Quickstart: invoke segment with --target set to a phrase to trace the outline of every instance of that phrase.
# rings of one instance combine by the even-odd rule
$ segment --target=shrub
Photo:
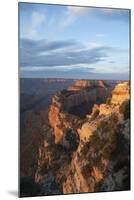
[[[123,134],[119,132],[115,132],[113,136],[114,138],[115,144],[116,142],[116,147],[114,152],[112,153],[112,157],[113,159],[117,157],[119,155],[121,155],[126,152],[124,152],[125,150],[125,146],[126,142],[125,138]]]
[[[82,172],[83,176],[87,179],[92,171],[92,165],[88,164],[87,163],[84,167],[83,165]]]

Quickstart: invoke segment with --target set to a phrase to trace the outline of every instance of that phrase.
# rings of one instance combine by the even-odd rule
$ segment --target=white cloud
[[[38,35],[38,31],[41,25],[46,21],[46,17],[45,13],[40,13],[36,11],[34,11],[31,16],[29,24],[29,26],[26,32],[26,36],[27,38],[31,38],[32,39],[37,37]]]
[[[87,13],[87,11],[88,13],[90,8],[86,7],[80,7],[68,6],[68,10],[70,14],[75,15],[82,15]]]
[[[87,45],[89,48],[90,49],[101,47],[105,46],[101,44],[96,42],[90,42],[88,43],[87,44]]]
[[[42,23],[42,21],[43,23],[45,19],[45,15],[41,13],[37,12],[33,12],[31,20],[33,28],[35,28],[41,25]]]
[[[54,67],[46,66],[37,66],[39,67],[34,66],[30,67],[32,66],[22,67],[20,67],[20,70],[24,72],[33,71],[33,72],[36,71],[55,71],[53,70],[60,71],[68,71],[74,69],[80,69],[84,70],[85,69],[89,70],[93,70],[93,68],[86,64],[72,64],[74,65],[69,65],[65,66],[67,65],[59,66],[52,66]]]
[[[94,72],[97,73],[103,74],[104,72],[107,73],[117,74],[118,73],[128,73],[129,71],[129,67],[127,66],[121,67],[123,66],[117,66],[117,64],[116,64],[113,66],[109,64],[109,66],[107,63],[107,66],[100,66],[95,68]]]
[[[91,8],[85,7],[68,6],[66,11],[63,17],[61,17],[65,20],[61,20],[60,25],[62,27],[66,27],[72,24],[82,15],[84,15],[88,13],[90,9]]]
[[[65,19],[63,20],[61,20],[59,24],[61,28],[67,27],[68,26],[72,24],[76,21],[77,18],[74,16],[67,13],[66,12]],[[63,18],[64,18],[64,17],[63,16]]]

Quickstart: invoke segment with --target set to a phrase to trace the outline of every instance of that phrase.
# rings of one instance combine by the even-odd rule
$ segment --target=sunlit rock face
[[[36,182],[43,184],[42,193],[46,194],[46,188],[54,184],[56,189],[55,193],[63,194],[87,192],[122,190],[128,190],[130,187],[130,174],[129,170],[130,166],[129,153],[129,123],[130,119],[129,112],[129,82],[122,82],[117,85],[111,94],[111,96],[107,95],[107,91],[109,94],[109,87],[97,86],[92,90],[96,91],[95,103],[93,101],[92,107],[88,109],[84,117],[80,117],[69,112],[75,101],[69,99],[70,96],[75,96],[79,97],[79,94],[84,91],[88,95],[90,96],[89,101],[92,99],[92,91],[90,94],[91,87],[72,91],[66,90],[60,92],[53,97],[48,116],[51,128],[51,133],[54,137],[54,141],[50,143],[44,141],[40,147],[39,152],[38,167],[35,178]],[[107,98],[97,105],[96,101],[98,98],[99,89]],[[80,103],[80,106],[84,108],[83,104],[77,99]],[[48,179],[49,173],[52,178]],[[84,95],[83,97],[84,102],[86,102]],[[115,95],[117,95],[117,99],[116,101]],[[85,81],[83,85],[86,85]],[[53,194],[53,191],[49,192]],[[79,81],[76,85],[78,85]]]
[[[70,91],[76,91],[86,88],[98,87],[102,87],[105,88],[106,87],[107,88],[108,87],[108,83],[106,81],[96,80],[97,81],[93,80],[94,81],[90,80],[77,80],[74,85],[71,86],[67,89]]]
[[[111,99],[106,103],[108,104],[94,105],[91,115],[87,115],[86,120],[78,130],[80,137],[80,141],[81,141],[74,158],[71,163],[70,176],[69,174],[66,181],[63,185],[63,189],[64,193],[76,192],[80,192],[107,191],[128,189],[129,187],[129,149],[129,116],[125,114],[128,112],[129,92],[129,83],[123,83],[116,86],[112,95]],[[115,105],[115,100],[113,103],[113,99],[115,99],[115,93],[118,89],[118,98]],[[125,94],[121,92],[125,90]],[[124,156],[122,156],[122,152],[124,152]],[[121,89],[119,93],[119,88]],[[74,173],[76,175],[71,175]]]
[[[79,80],[71,87],[67,90],[64,90],[58,93],[52,99],[52,104],[50,108],[49,115],[49,121],[54,130],[55,139],[55,143],[59,143],[60,142],[62,138],[64,133],[64,129],[69,128],[71,127],[73,122],[77,120],[78,122],[78,116],[74,118],[73,115],[77,114],[77,110],[79,114],[79,112],[83,112],[85,108],[85,113],[87,112],[91,112],[91,108],[94,103],[101,103],[105,101],[109,95],[109,91],[112,89],[110,87],[106,81],[93,81]]]
[[[119,84],[115,87],[115,88],[112,93],[112,97],[111,102],[113,104],[120,104],[125,100],[129,99],[130,97],[130,93],[129,95],[130,91],[129,82],[124,82]]]

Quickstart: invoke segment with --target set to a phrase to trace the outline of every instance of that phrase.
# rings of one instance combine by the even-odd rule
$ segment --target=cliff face
[[[112,93],[112,99],[111,103],[114,104],[118,104],[119,103],[120,104],[125,100],[129,99],[129,95],[128,95],[130,91],[129,84],[129,82],[124,82],[126,83],[121,83],[116,86]]]
[[[75,117],[73,116],[76,111],[79,110],[82,105],[82,111],[79,112],[83,112],[85,104],[86,106],[86,112],[91,112],[91,107],[92,107],[94,103],[100,103],[105,102],[107,98],[110,94],[111,89],[109,85],[102,81],[88,81],[82,80],[80,81],[76,81],[76,83],[71,87],[67,90],[62,91],[53,97],[52,102],[49,113],[49,120],[50,124],[54,130],[55,142],[55,143],[59,143],[62,139],[65,129],[70,128],[73,126],[71,125],[77,122],[75,121],[80,121],[79,116]],[[70,118],[71,120],[68,119]]]
[[[81,128],[77,129],[80,136],[80,143],[76,153],[75,153],[70,166],[70,175],[67,176],[67,180],[63,184],[63,189],[64,193],[78,193],[82,191],[86,192],[101,191],[122,190],[129,185],[129,115],[127,114],[129,109],[129,84],[127,82],[117,85],[112,93],[112,97],[107,104],[101,104],[100,106],[94,105],[91,115],[87,115],[86,121],[82,124]],[[117,100],[115,101],[116,97],[114,96],[118,94]],[[122,156],[122,152],[124,152],[124,156]]]
[[[111,88],[105,83],[95,82],[94,86],[89,82],[76,82],[76,84],[70,88],[59,93],[53,97],[51,106],[49,112],[49,122],[52,128],[52,132],[54,137],[54,141],[50,143],[41,146],[40,150],[40,154],[38,162],[38,169],[36,173],[35,180],[43,184],[48,184],[48,174],[51,178],[51,181],[49,180],[52,184],[56,184],[58,187],[57,191],[64,194],[71,193],[91,192],[98,191],[127,190],[129,189],[130,176],[129,167],[129,130],[129,83],[125,82],[119,83],[112,92],[112,96],[109,95]],[[80,105],[82,107],[84,102],[89,102],[92,106],[92,111],[87,110],[87,112],[83,118],[72,114],[70,111],[75,104],[75,108]],[[100,102],[97,105],[96,102]]]
[[[97,87],[101,86],[99,87],[107,88],[109,85],[106,81],[96,80],[91,81],[93,80],[88,81],[90,80],[77,80],[73,85],[68,88],[69,91],[75,91],[87,88],[92,88]]]

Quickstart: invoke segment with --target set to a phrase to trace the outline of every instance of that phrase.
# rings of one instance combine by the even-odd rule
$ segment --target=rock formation
[[[119,103],[120,104],[125,100],[129,99],[129,95],[128,95],[130,91],[129,84],[129,82],[127,82],[123,83],[125,82],[118,84],[115,88],[112,93],[112,98],[111,103],[114,104],[118,104]]]
[[[65,129],[70,128],[74,125],[73,124],[79,123],[79,117],[77,116],[74,117],[74,113],[78,110],[79,110],[82,104],[82,111],[84,110],[83,108],[86,104],[86,112],[90,112],[92,107],[94,103],[100,103],[105,102],[107,98],[110,94],[111,90],[110,86],[105,82],[103,81],[94,81],[78,80],[71,88],[70,86],[68,90],[64,90],[56,94],[52,99],[52,104],[50,108],[49,115],[49,120],[50,124],[54,130],[55,142],[55,143],[59,143],[62,139]],[[73,108],[74,112],[70,114],[70,112]]]
[[[62,91],[53,96],[48,115],[48,126],[44,127],[44,131],[42,134],[42,140],[40,143],[38,154],[38,161],[35,176],[35,182],[40,188],[37,195],[66,194],[73,193],[105,191],[122,190],[130,190],[130,162],[129,155],[130,151],[129,144],[129,131],[130,112],[129,107],[130,101],[129,86],[129,82],[122,82],[116,85],[116,86],[112,92],[113,87],[105,81],[90,81],[80,80],[66,90],[62,90]],[[76,111],[80,109],[85,110],[84,115],[80,116]]]
[[[91,114],[87,116],[87,120],[82,124],[81,128],[77,129],[80,136],[80,143],[78,148],[72,160],[70,167],[70,174],[68,175],[66,180],[63,184],[63,192],[66,193],[92,192],[97,191],[102,191],[123,190],[129,188],[129,115],[127,114],[129,109],[129,86],[128,82],[124,82],[124,83],[117,85],[112,93],[111,103],[109,100],[108,104],[103,104],[99,106],[95,105]],[[115,95],[119,95],[116,101],[114,100],[116,99]],[[123,151],[124,153],[122,157]]]
[[[106,81],[96,80],[97,81],[93,80],[94,81],[90,80],[91,81],[87,80],[78,80],[74,83],[75,84],[71,86],[67,89],[70,91],[77,91],[82,89],[89,88],[100,87],[107,88],[109,85]]]

